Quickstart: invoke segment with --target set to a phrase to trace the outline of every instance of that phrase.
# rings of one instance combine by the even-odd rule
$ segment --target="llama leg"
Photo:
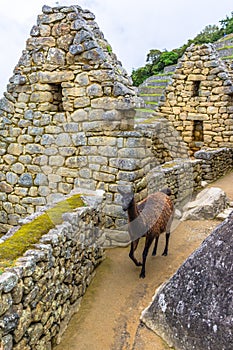
[[[155,239],[155,243],[154,248],[152,254],[152,256],[156,256],[157,249],[159,237],[158,235]]]
[[[129,257],[132,259],[136,266],[141,266],[142,264],[142,263],[137,261],[137,260],[134,256],[134,252],[137,248],[139,241],[139,239],[136,240],[132,242],[131,243],[131,248],[129,253]]]
[[[166,256],[167,256],[168,252],[168,243],[169,245],[170,232],[166,232],[166,242],[163,254],[161,255]]]
[[[164,251],[162,255],[165,256],[167,256],[168,252],[168,248],[170,235],[170,231],[172,223],[174,216],[174,210],[170,217],[166,228],[166,241]]]
[[[148,237],[147,235],[145,245],[142,256],[143,259],[141,272],[139,276],[141,278],[145,278],[145,268],[146,260],[150,246],[151,246],[153,239],[153,237]]]

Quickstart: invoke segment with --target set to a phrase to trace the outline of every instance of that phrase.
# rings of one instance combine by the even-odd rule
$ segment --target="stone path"
[[[98,269],[94,280],[88,290],[84,298],[79,312],[72,319],[68,328],[63,337],[62,342],[53,350],[165,350],[169,349],[162,339],[140,324],[139,318],[142,311],[150,302],[157,287],[169,278],[183,262],[200,244],[219,222],[216,220],[209,221],[205,220],[200,222],[196,221],[188,221],[180,223],[172,234],[170,244],[170,254],[166,257],[161,256],[164,243],[164,237],[160,238],[158,255],[154,257],[149,256],[147,263],[147,275],[144,280],[138,279],[139,269],[132,264],[128,257],[128,248],[119,248],[108,250],[106,260],[102,263]],[[227,194],[231,201],[233,200],[233,172],[209,186],[217,186],[222,188]],[[141,254],[143,243],[142,241],[138,249],[138,254]]]

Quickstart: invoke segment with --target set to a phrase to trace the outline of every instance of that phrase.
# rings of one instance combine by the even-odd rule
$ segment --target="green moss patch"
[[[71,212],[76,208],[85,206],[85,205],[81,198],[80,194],[78,194],[58,203],[52,208],[49,209],[41,215],[36,218],[31,222],[24,225],[10,237],[7,240],[0,244],[0,274],[5,267],[13,266],[15,260],[24,254],[27,250],[32,248],[33,244],[37,243],[43,235],[49,232],[49,230],[62,223],[63,222],[62,215],[67,212]]]
[[[144,101],[145,104],[152,105],[158,105],[158,102],[154,101]]]
[[[154,97],[162,96],[162,94],[156,93],[147,93],[149,94],[144,93],[139,95],[142,96],[153,96],[151,97],[155,96]]]
[[[233,59],[233,55],[231,56],[225,56],[221,58],[224,59],[222,60]]]
[[[166,83],[170,81],[170,79],[157,79],[159,80],[155,79],[154,80],[150,80],[150,82],[157,83]]]
[[[231,46],[226,46],[218,48],[217,47],[217,51],[218,51],[224,50],[231,49],[233,48],[232,44]]]

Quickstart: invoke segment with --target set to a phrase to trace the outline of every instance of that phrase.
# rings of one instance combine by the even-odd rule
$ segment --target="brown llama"
[[[133,191],[127,192],[118,187],[118,190],[122,197],[122,207],[124,211],[127,211],[129,224],[128,225],[128,229],[131,240],[131,248],[128,256],[132,259],[136,266],[142,266],[140,274],[140,278],[145,278],[145,265],[149,249],[154,239],[155,239],[155,243],[152,255],[156,256],[157,247],[160,234],[166,231],[166,241],[165,248],[162,255],[166,256],[168,253],[168,248],[171,226],[174,214],[174,208],[173,203],[170,197],[171,193],[170,189],[165,189],[159,192],[154,193],[146,197],[144,200],[137,204],[136,203]],[[145,244],[142,256],[142,263],[135,258],[134,253],[137,248],[139,241],[141,237],[146,237]]]

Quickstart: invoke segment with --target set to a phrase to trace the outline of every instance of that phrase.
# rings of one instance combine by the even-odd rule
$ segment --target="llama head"
[[[128,191],[129,190],[123,190],[122,188],[118,187],[118,192],[121,194],[122,198],[122,209],[125,211],[127,211],[130,206],[131,205],[134,198],[134,192],[132,190]]]

